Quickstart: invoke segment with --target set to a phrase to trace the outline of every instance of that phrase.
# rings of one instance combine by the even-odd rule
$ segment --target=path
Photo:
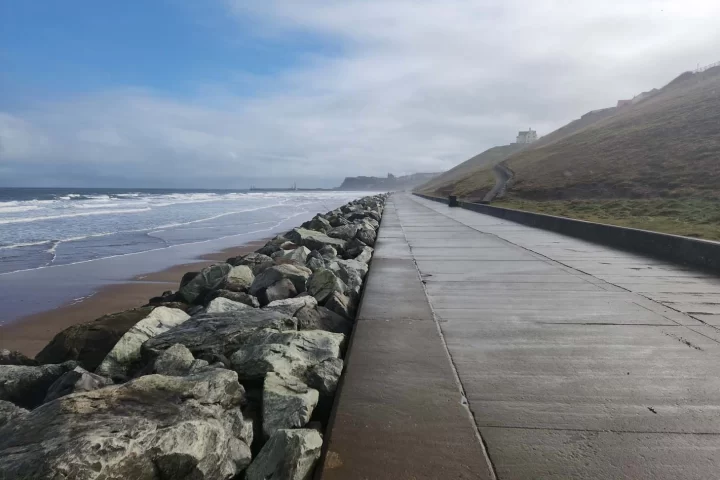
[[[386,210],[342,388],[323,478],[372,479],[468,478],[531,479],[719,479],[720,472],[720,278],[682,267],[403,194],[395,194]],[[465,410],[462,393],[466,396],[470,411]]]

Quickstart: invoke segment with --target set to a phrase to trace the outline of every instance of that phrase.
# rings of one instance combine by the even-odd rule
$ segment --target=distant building
[[[531,129],[524,131],[520,131],[517,136],[516,143],[521,144],[527,144],[532,143],[538,139],[537,132]]]

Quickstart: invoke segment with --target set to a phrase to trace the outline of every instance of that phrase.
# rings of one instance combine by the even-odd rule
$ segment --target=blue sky
[[[297,182],[302,186],[333,186],[347,175],[383,175],[445,170],[487,148],[512,141],[517,130],[531,126],[543,135],[591,110],[661,85],[695,65],[718,61],[720,3],[706,0],[628,0],[599,4],[593,1],[525,0],[156,0],[113,2],[82,0],[0,0],[0,185],[189,187],[228,188]]]

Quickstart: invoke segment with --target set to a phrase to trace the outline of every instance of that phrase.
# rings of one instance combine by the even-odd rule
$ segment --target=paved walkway
[[[403,194],[395,194],[386,209],[339,400],[322,477],[333,479],[497,478],[502,479],[720,479],[720,278],[693,270]]]

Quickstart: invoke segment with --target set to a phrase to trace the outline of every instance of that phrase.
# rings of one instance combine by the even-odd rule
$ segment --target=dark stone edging
[[[537,228],[554,231],[566,235],[600,244],[606,245],[679,263],[698,267],[720,273],[720,243],[675,235],[591,222],[580,220],[463,201],[458,201],[459,207]],[[417,193],[413,194],[422,198],[448,204],[448,199]]]

